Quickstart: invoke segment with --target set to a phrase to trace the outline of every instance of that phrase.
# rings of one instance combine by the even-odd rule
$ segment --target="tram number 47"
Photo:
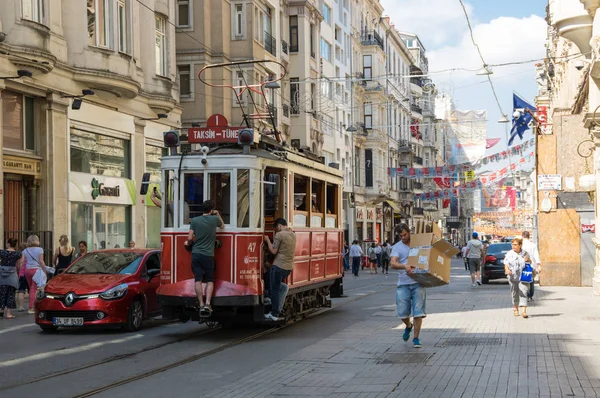
[[[256,246],[257,246],[256,242],[251,242],[248,247],[248,251],[251,253],[254,253],[256,250]]]

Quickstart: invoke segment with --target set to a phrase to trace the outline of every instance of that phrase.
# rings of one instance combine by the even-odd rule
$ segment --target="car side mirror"
[[[149,269],[148,268],[147,273],[149,280],[160,274],[161,269]]]

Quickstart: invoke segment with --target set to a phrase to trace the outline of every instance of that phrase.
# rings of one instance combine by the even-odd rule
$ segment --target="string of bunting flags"
[[[531,139],[521,144],[517,145],[506,150],[485,157],[475,164],[467,163],[457,164],[438,167],[412,168],[388,168],[388,175],[393,178],[398,176],[410,178],[425,178],[448,177],[453,175],[458,172],[464,172],[477,169],[482,165],[506,159],[510,156],[522,155],[528,148],[534,145],[534,139]],[[534,152],[521,159],[523,163],[527,161]]]
[[[440,179],[435,182],[443,189],[436,191],[423,193],[414,195],[414,199],[429,200],[441,198],[448,199],[455,197],[458,197],[464,192],[480,189],[485,186],[489,186],[498,183],[508,175],[509,167],[505,167],[487,176],[483,176],[475,177],[475,180],[467,182],[455,187],[450,187],[450,179]],[[514,171],[517,167],[517,165],[524,164],[530,161],[535,154],[535,152],[533,151],[520,159],[518,163],[512,163],[509,170]]]

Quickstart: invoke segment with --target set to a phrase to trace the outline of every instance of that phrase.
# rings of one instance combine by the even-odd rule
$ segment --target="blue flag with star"
[[[531,114],[524,111],[524,109],[528,109],[533,112],[537,111],[535,107],[517,95],[513,93],[513,113],[517,111],[521,114],[518,118],[513,116],[512,126],[508,146],[512,145],[512,143],[517,136],[522,140],[523,138],[523,133],[530,128],[529,125],[533,118]]]

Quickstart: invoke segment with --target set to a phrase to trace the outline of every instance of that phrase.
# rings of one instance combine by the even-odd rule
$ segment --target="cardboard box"
[[[450,281],[451,258],[459,252],[454,246],[442,238],[442,233],[438,226],[434,223],[418,222],[415,228],[417,233],[411,235],[411,240],[408,261],[408,265],[415,267],[414,275],[408,275],[423,287],[433,287],[447,285]]]

